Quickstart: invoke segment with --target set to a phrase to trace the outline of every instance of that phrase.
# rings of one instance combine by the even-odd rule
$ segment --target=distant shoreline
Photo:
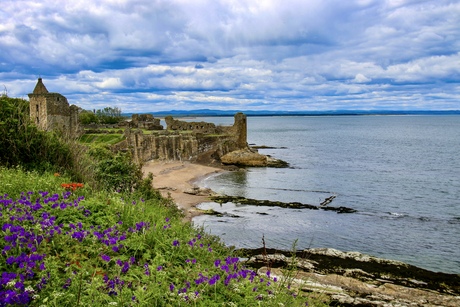
[[[233,116],[238,112],[243,112],[246,116],[251,117],[257,116],[261,117],[268,116],[266,117],[281,116],[360,116],[373,115],[377,116],[394,115],[460,115],[460,110],[373,110],[369,111],[357,110],[309,111],[271,111],[267,110],[257,111],[245,110],[247,111],[235,110],[219,110],[202,109],[198,110],[175,110],[155,112],[142,112],[145,114],[151,114],[157,117],[162,117],[170,115],[177,117],[224,117]],[[123,113],[122,116],[131,116],[136,113]]]

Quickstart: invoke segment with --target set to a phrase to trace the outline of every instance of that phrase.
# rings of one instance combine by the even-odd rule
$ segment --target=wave
[[[360,212],[360,214],[379,216],[384,219],[404,219],[418,221],[422,222],[426,222],[442,224],[448,223],[449,224],[460,225],[460,216],[452,217],[429,216],[421,216],[411,215],[406,213],[392,212],[385,212],[384,215],[376,213],[364,212]]]
[[[395,212],[387,212],[390,216],[399,217],[408,217],[409,215],[407,214]]]

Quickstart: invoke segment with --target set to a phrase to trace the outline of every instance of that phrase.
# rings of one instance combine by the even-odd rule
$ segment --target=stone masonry
[[[69,104],[66,97],[58,93],[53,93],[49,92],[43,83],[42,79],[38,77],[38,81],[32,93],[28,94],[30,103],[30,118],[36,124],[39,129],[47,131],[59,131],[64,135],[68,137],[75,137],[79,135],[78,107],[74,105],[69,106]]]
[[[221,156],[233,151],[248,148],[247,139],[247,130],[246,115],[238,112],[235,116],[235,120],[233,126],[216,126],[212,123],[198,122],[189,122],[176,120],[171,117],[166,117],[167,129],[145,133],[141,130],[126,129],[125,134],[128,147],[132,150],[135,161],[140,163],[155,159],[168,160],[183,160],[207,163],[214,160],[219,161]]]

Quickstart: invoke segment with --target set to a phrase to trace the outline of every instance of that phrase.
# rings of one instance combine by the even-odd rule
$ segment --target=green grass
[[[140,193],[122,193],[93,190],[86,186],[72,190],[65,190],[62,185],[70,183],[70,178],[48,173],[26,172],[19,168],[8,169],[0,166],[0,198],[2,226],[0,240],[2,240],[0,298],[2,306],[28,305],[33,306],[246,306],[305,306],[305,302],[312,306],[319,306],[324,304],[285,287],[286,281],[278,281],[266,274],[259,276],[250,268],[245,268],[231,250],[223,245],[217,237],[211,236],[187,223],[182,223],[182,216],[172,201],[156,196],[145,200]]]
[[[99,144],[112,145],[116,144],[124,140],[124,135],[122,134],[118,134],[115,133],[111,134],[85,134],[80,137],[80,142],[84,144],[88,144],[99,145]]]

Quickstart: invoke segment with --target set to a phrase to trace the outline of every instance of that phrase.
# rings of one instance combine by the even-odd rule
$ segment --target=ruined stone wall
[[[132,114],[132,119],[129,125],[132,128],[144,129],[149,130],[163,130],[163,126],[160,123],[160,119],[156,119],[150,114]]]
[[[157,131],[150,134],[145,134],[140,130],[127,129],[125,133],[127,144],[133,153],[134,160],[139,163],[145,162],[153,159],[168,160],[182,160],[202,162],[209,162],[235,150],[247,148],[246,131],[246,116],[239,112],[235,117],[235,122],[233,126],[225,127],[219,127],[219,129],[213,124],[216,129],[211,129],[214,133],[202,133],[196,131],[202,131],[201,125],[197,130],[178,130]],[[181,125],[181,129],[189,126]]]
[[[193,135],[184,135],[167,133],[145,134],[140,130],[132,131],[130,129],[126,135],[128,145],[132,148],[135,161],[139,163],[154,159],[167,160],[192,160],[198,153],[198,143],[196,137]]]
[[[60,94],[54,93],[50,93],[45,95],[46,99],[47,115],[47,130],[58,130],[64,133],[68,133],[70,128],[70,110],[69,105],[66,98]]]
[[[81,128],[79,124],[79,108],[75,105],[71,105],[70,108],[69,130],[74,136],[78,136],[79,134],[83,132],[84,131],[80,131]]]
[[[202,122],[188,122],[184,121],[176,120],[171,116],[167,116],[165,119],[167,126],[167,130],[178,131],[191,131],[201,133],[205,133],[210,134],[217,133],[221,132],[215,124],[201,121]]]
[[[246,115],[240,112],[235,114],[234,118],[234,122],[233,126],[225,127],[221,127],[223,131],[222,132],[222,133],[229,134],[234,136],[234,139],[237,144],[236,146],[240,149],[247,147],[247,119]]]
[[[47,130],[48,128],[47,105],[47,100],[45,96],[41,95],[35,95],[29,94],[30,100],[30,117],[32,121],[36,124],[39,129],[43,130]]]

